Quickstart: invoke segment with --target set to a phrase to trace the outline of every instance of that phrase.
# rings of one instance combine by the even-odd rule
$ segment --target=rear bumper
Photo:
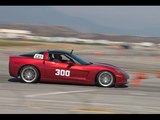
[[[13,77],[18,77],[18,67],[17,69],[16,65],[13,65],[9,64],[9,75]]]

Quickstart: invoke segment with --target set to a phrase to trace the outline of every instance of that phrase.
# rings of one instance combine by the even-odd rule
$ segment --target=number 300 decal
[[[54,70],[56,71],[55,75],[62,76],[70,76],[70,71],[69,70],[65,70],[58,69]]]

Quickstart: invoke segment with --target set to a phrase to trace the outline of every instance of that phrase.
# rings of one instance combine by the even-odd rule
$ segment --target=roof
[[[49,53],[55,52],[60,53],[66,54],[70,54],[70,52],[63,50],[49,50]]]

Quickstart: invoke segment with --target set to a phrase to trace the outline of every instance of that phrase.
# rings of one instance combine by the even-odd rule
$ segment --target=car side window
[[[65,61],[69,61],[70,59],[64,55],[62,53],[61,57],[62,55],[62,60]]]
[[[62,59],[61,54],[57,53],[51,53],[53,54],[50,53],[48,57],[49,62],[50,61],[57,62],[62,62]]]

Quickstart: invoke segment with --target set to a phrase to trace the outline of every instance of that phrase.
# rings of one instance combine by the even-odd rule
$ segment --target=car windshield
[[[69,56],[78,62],[83,65],[87,65],[92,64],[92,63],[82,59],[74,54],[68,54]]]

